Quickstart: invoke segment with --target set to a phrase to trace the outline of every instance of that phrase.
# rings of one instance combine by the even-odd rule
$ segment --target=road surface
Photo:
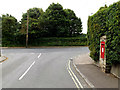
[[[40,48],[22,49],[2,49],[2,53],[3,55],[8,57],[8,60],[7,60],[2,63],[2,87],[5,88],[76,88],[76,86],[67,69],[68,67],[68,63],[69,59],[81,54],[85,54],[89,52],[89,51],[88,47],[69,47],[63,48],[65,47],[62,47],[58,48]]]

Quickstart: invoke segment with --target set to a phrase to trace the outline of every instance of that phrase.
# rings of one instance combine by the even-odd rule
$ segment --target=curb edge
[[[6,56],[2,56],[6,59],[1,60],[0,63],[1,63],[7,60],[8,58]]]
[[[91,88],[95,88],[95,86],[83,75],[74,63],[72,60],[72,63],[75,69],[79,74],[85,81]]]

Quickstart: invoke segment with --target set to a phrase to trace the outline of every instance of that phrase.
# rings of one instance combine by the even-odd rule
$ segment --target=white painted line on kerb
[[[38,57],[39,59],[41,55],[41,52]]]
[[[19,79],[20,80],[25,76],[30,69],[35,63],[35,60],[30,66],[24,73]]]
[[[83,88],[82,84],[80,82],[77,77],[73,72],[71,69],[70,65],[70,61],[69,59],[68,66],[68,67],[70,71],[78,83],[81,89],[82,88]]]
[[[79,69],[75,67],[77,66],[73,63],[74,66],[77,71],[82,77],[91,88],[94,88],[95,87],[84,75],[78,70]]]

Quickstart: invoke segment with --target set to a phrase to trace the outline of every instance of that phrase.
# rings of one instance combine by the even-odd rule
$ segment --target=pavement
[[[92,87],[97,88],[118,88],[118,83],[119,85],[118,81],[118,77],[117,79],[114,75],[110,74],[107,74],[102,71],[101,68],[95,65],[93,60],[89,57],[89,53],[87,53],[83,55],[80,55],[74,58],[73,61],[74,66],[78,72],[80,76],[82,76],[88,84]],[[115,89],[111,89],[113,90]]]

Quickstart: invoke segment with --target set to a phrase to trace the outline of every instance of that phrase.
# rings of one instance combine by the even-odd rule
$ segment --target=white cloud
[[[46,9],[52,2],[57,3],[57,2],[61,4],[64,8],[68,8],[74,10],[74,11],[78,17],[80,17],[83,23],[83,33],[87,33],[87,20],[89,15],[91,15],[91,13],[95,13],[100,7],[105,5],[105,4],[109,5],[113,3],[114,2],[120,1],[118,0],[3,0],[1,1],[0,10],[0,14],[6,14],[6,13],[10,14],[14,16],[19,20],[21,20],[22,16],[22,13],[24,13],[30,8],[36,7],[41,8],[43,8],[44,12]]]

